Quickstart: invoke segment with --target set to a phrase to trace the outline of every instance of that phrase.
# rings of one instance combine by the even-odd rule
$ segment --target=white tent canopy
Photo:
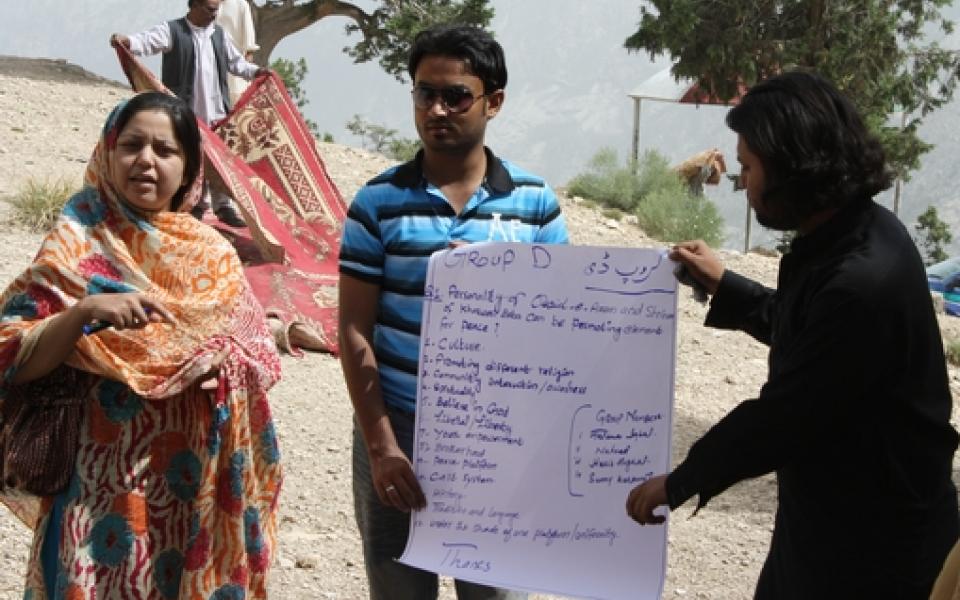
[[[702,104],[725,104],[703,94],[694,80],[687,78],[681,78],[677,80],[671,72],[672,65],[656,73],[644,81],[627,95],[634,101],[634,115],[632,145],[632,156],[634,161],[639,160],[639,140],[641,105],[641,100],[650,100],[668,102]],[[737,100],[733,100],[728,104],[734,104]]]
[[[671,72],[671,66],[658,72],[643,82],[627,95],[636,100],[646,99],[670,102],[679,102],[694,87],[695,82],[686,78],[681,78],[678,82]]]

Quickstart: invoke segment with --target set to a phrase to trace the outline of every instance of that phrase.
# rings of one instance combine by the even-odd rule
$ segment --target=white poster
[[[471,245],[435,254],[431,259],[425,289],[414,466],[429,503],[412,517],[411,535],[401,562],[453,577],[506,588],[586,598],[660,598],[665,574],[667,527],[641,527],[626,516],[626,498],[632,487],[669,468],[675,356],[677,289],[672,263],[661,250],[496,243]]]

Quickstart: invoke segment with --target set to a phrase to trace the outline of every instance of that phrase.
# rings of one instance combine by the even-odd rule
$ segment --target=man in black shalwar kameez
[[[668,475],[654,478],[633,489],[626,504],[629,515],[642,524],[663,522],[652,510],[666,503],[672,509],[699,494],[698,509],[735,482],[773,472],[777,475],[778,505],[771,547],[754,593],[758,599],[926,599],[945,558],[960,533],[956,490],[951,480],[951,464],[959,439],[949,422],[952,405],[940,333],[927,286],[924,265],[907,230],[894,215],[871,199],[891,183],[883,152],[851,104],[825,79],[806,73],[786,73],[756,85],[729,114],[726,122],[738,135],[738,154],[747,195],[761,225],[798,234],[781,262],[775,291],[727,270],[703,242],[680,243],[671,253],[713,296],[705,325],[744,331],[770,347],[768,379],[756,399],[743,401],[694,444],[685,460]]]

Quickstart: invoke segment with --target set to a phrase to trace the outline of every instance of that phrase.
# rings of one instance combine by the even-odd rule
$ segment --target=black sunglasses
[[[417,108],[425,110],[431,108],[439,98],[445,110],[451,114],[459,114],[467,111],[472,107],[476,100],[489,94],[481,94],[475,97],[469,88],[461,85],[439,88],[418,84],[412,90],[413,102]]]

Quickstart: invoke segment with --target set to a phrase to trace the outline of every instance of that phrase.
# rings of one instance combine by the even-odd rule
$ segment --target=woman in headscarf
[[[31,265],[0,296],[0,395],[16,391],[18,386],[70,384],[85,395],[73,475],[65,489],[55,496],[39,498],[8,493],[0,498],[36,532],[28,566],[25,598],[171,598],[228,600],[266,597],[266,571],[274,558],[277,502],[282,479],[277,442],[265,392],[280,378],[279,357],[260,306],[248,287],[234,249],[216,231],[191,217],[189,211],[201,194],[202,153],[195,117],[181,100],[161,93],[144,93],[117,107],[110,115],[86,171],[84,189],[69,200]],[[65,368],[90,380],[90,386],[78,386]]]

